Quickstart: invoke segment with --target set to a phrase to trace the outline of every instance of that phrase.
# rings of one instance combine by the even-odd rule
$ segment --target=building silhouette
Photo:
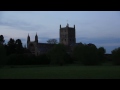
[[[60,40],[59,38],[60,42],[59,43],[66,45],[68,47],[68,51],[70,51],[70,47],[72,47],[77,44],[76,41],[75,28],[75,24],[74,27],[69,27],[69,24],[67,24],[66,27],[61,27],[61,24],[60,27],[59,32]],[[27,42],[27,47],[30,51],[31,53],[37,55],[46,53],[56,44],[43,43],[39,43],[38,41],[38,37],[37,32],[35,36],[35,41],[31,41],[30,38],[29,34],[28,33]]]

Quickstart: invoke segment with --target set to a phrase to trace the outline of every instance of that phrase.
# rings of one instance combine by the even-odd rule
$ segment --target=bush
[[[81,63],[85,65],[96,65],[100,64],[98,57],[97,49],[95,45],[93,44],[82,44],[80,45],[75,47],[73,53],[75,59]]]
[[[0,44],[0,66],[2,66],[6,64],[6,51],[3,45]]]
[[[61,44],[58,44],[56,45],[49,51],[47,55],[51,62],[49,63],[54,64],[63,65],[65,63],[64,60],[66,53],[66,47],[65,46]]]
[[[113,64],[118,65],[120,65],[120,47],[115,49],[112,51],[112,58]]]
[[[99,49],[98,47],[98,58],[101,63],[103,63],[107,61],[106,56],[105,58],[106,49],[105,51],[104,47],[100,47]]]
[[[66,53],[64,60],[66,64],[72,64],[73,62],[73,60],[70,55]]]
[[[36,57],[37,59],[37,63],[35,64],[43,65],[50,64],[50,58],[49,60],[46,54],[41,54],[43,55],[40,55]]]
[[[7,59],[7,65],[16,65],[17,61],[17,54],[12,54],[8,56]]]
[[[8,56],[7,60],[7,64],[10,65],[29,65],[29,59],[27,55],[21,54],[12,54]]]

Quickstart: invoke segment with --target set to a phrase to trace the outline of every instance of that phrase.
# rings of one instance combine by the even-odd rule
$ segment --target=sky
[[[18,39],[18,38],[22,40],[23,45],[25,45],[27,41],[28,32],[32,41],[34,41],[36,33],[38,34],[39,42],[42,43],[47,43],[45,42],[49,39],[57,39],[59,43],[59,34],[60,24],[62,28],[63,27],[66,27],[67,23],[68,23],[70,27],[74,27],[75,24],[76,32],[76,42],[78,43],[80,42],[88,44],[88,43],[92,43],[96,45],[98,47],[103,47],[106,49],[106,53],[111,53],[112,50],[116,48],[120,47],[120,11],[0,11],[0,35],[4,35],[4,36],[6,43],[7,43],[10,38]]]

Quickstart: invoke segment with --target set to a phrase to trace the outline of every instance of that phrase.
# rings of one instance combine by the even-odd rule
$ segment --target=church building
[[[67,24],[66,27],[61,27],[61,24],[60,27],[59,32],[60,40],[59,38],[59,43],[66,45],[68,47],[74,46],[76,43],[75,28],[75,24],[74,27],[69,27],[69,24]],[[29,34],[28,33],[27,42],[27,47],[31,52],[33,54],[37,55],[46,53],[56,44],[43,43],[39,43],[38,41],[38,37],[37,32],[35,36],[35,41],[31,41],[30,38]]]

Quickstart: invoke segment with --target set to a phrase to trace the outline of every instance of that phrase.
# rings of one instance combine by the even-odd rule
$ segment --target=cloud
[[[0,26],[0,34],[4,35],[6,39],[6,37],[9,38],[7,37],[12,38],[26,38],[28,34],[28,32],[20,29],[12,28],[14,27],[4,26]],[[32,31],[31,30],[31,32],[32,32]]]
[[[108,44],[115,45],[119,45],[120,41],[120,38],[93,38],[83,37],[79,37],[78,39],[77,37],[77,42],[91,43],[99,44],[100,46],[100,44],[103,45],[110,45]]]
[[[17,21],[13,20],[11,21],[0,21],[0,26],[7,26],[15,28],[19,30],[19,29],[22,30],[20,29],[27,31],[38,31],[44,28],[46,28],[42,25],[33,25],[33,24],[22,21],[19,21],[15,20]]]
[[[120,47],[120,42],[118,43],[105,43],[97,44],[100,46],[109,46]]]
[[[112,37],[114,38],[111,37],[107,38],[109,37],[103,38],[101,38],[97,37],[99,38],[95,38],[83,37],[79,37],[77,38],[79,42],[80,41],[82,40],[83,41],[88,41],[86,42],[90,41],[89,42],[102,43],[113,43],[120,42],[120,38],[118,38],[120,37],[116,38]]]
[[[59,43],[59,38],[50,38],[42,37],[37,38],[39,39],[39,43],[47,43],[47,40],[52,39],[56,39]]]

